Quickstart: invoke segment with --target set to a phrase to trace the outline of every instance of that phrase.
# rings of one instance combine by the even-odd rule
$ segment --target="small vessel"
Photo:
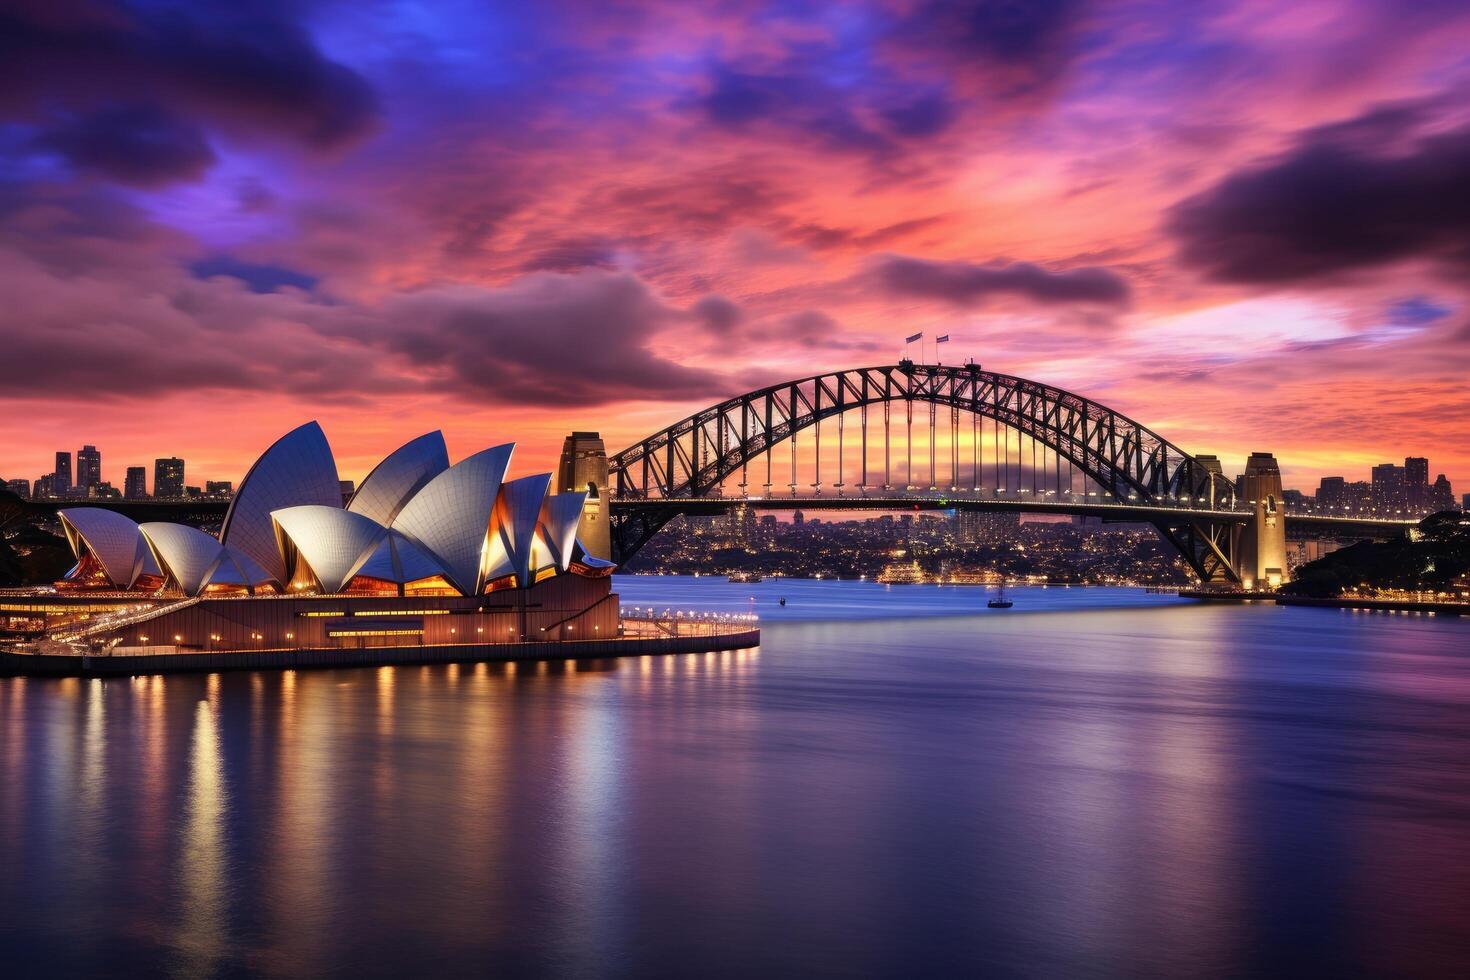
[[[1004,609],[1011,608],[1014,604],[1012,600],[1006,598],[1004,582],[1002,582],[998,588],[997,594],[987,602],[987,607],[995,609]]]
[[[779,601],[779,605],[784,607],[786,604],[786,598],[782,597]]]

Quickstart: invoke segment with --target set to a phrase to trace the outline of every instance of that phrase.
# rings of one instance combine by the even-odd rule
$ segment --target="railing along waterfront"
[[[694,610],[681,610],[670,607],[634,607],[620,607],[620,618],[623,636],[637,638],[721,636],[758,629],[759,619],[755,614],[710,612]]]

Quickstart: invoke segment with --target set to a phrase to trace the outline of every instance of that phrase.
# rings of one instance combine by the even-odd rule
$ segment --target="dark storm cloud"
[[[1079,36],[1088,5],[1084,0],[935,0],[919,5],[893,28],[891,40],[896,49],[949,65],[958,75],[980,78],[984,92],[994,97],[1024,99],[1046,91],[1064,76],[1079,52]]]
[[[590,271],[574,275],[534,272],[502,288],[448,287],[404,296],[390,303],[378,342],[444,379],[444,385],[463,397],[488,403],[527,402],[545,405],[594,405],[627,400],[673,400],[702,397],[723,389],[723,380],[715,373],[678,364],[650,351],[650,340],[680,315],[659,301],[640,280],[628,274]]]
[[[58,153],[77,171],[101,175],[126,185],[148,188],[200,177],[215,161],[215,154],[197,126],[155,105],[107,107],[69,120],[39,134],[36,141],[40,147]]]
[[[1072,35],[1076,19],[1086,6],[1081,0],[938,0],[920,6],[903,28],[914,37],[922,37],[937,47],[947,47],[960,53],[1011,62],[1035,62],[1056,57]]]
[[[744,319],[744,313],[737,304],[722,296],[714,294],[702,298],[691,307],[691,312],[706,329],[717,335],[729,335]]]
[[[1263,284],[1296,282],[1420,257],[1446,261],[1463,270],[1470,265],[1470,126],[1434,128],[1424,103],[1379,108],[1347,122],[1306,131],[1288,153],[1228,177],[1209,190],[1180,202],[1169,212],[1168,229],[1180,243],[1183,260],[1218,281]]]
[[[955,261],[935,261],[892,255],[880,257],[871,265],[869,273],[882,289],[892,294],[941,300],[960,306],[977,305],[994,296],[1018,296],[1040,304],[1096,304],[1119,306],[1126,304],[1130,293],[1128,283],[1114,272],[1101,267],[1082,267],[1054,272],[1032,263],[1024,262],[975,264]]]
[[[218,255],[191,263],[190,270],[197,278],[205,279],[221,276],[239,279],[252,293],[274,293],[285,286],[309,291],[317,284],[317,278],[302,272],[282,266],[247,262],[225,255]]]
[[[132,106],[151,106],[156,120],[170,117],[169,136],[177,160],[185,124],[282,137],[313,149],[332,149],[360,137],[374,125],[379,110],[373,92],[358,74],[326,58],[303,29],[283,16],[284,7],[204,4],[151,5],[105,3],[7,4],[0,8],[0,114],[27,124],[52,125],[57,112],[78,114],[94,129],[108,121],[86,115],[122,101]],[[124,150],[108,155],[91,146],[84,155],[104,162],[110,177],[126,172],[117,159]],[[197,167],[201,158],[196,140],[188,160]],[[139,152],[165,155],[167,150],[143,144]],[[191,168],[174,163],[174,171],[187,176]],[[159,165],[147,173],[164,174],[169,166]],[[72,133],[73,143],[86,134]]]
[[[764,122],[806,136],[832,150],[883,155],[895,149],[889,139],[861,121],[854,111],[850,96],[834,90],[815,74],[806,70],[791,70],[760,73],[720,65],[712,74],[710,90],[701,101],[709,122],[726,129],[740,131]]]

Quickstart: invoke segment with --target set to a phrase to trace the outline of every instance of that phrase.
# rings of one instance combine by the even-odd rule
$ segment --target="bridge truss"
[[[768,499],[773,488],[773,457],[779,445],[790,451],[787,487],[795,498],[798,490],[798,441],[810,434],[812,489],[816,494],[902,490],[982,490],[988,468],[997,493],[1030,500],[1098,497],[1177,514],[1149,518],[1203,580],[1236,580],[1231,558],[1239,538],[1239,522],[1219,522],[1196,512],[1235,508],[1233,485],[1155,432],[1093,400],[1053,386],[968,365],[922,365],[905,361],[895,365],[837,371],[774,385],[734,397],[688,417],[622,451],[608,461],[614,556],[624,562],[680,512],[707,513],[711,499],[725,499],[725,485],[738,474],[740,495],[748,494],[753,466]],[[914,483],[914,405],[928,406],[928,480],[920,458],[919,483]],[[948,429],[948,473],[941,475],[936,452],[940,409]],[[894,406],[903,409],[903,458],[894,463]],[[835,474],[828,425],[829,462],[822,468],[824,421],[836,424]],[[860,472],[848,471],[852,436],[846,432],[855,412]],[[985,458],[983,421],[992,423],[991,462]],[[968,468],[962,452],[966,417],[971,439]],[[1031,447],[1031,467],[1023,469],[1024,439]],[[881,431],[881,482],[875,453]],[[881,411],[881,421],[869,417],[874,407]]]

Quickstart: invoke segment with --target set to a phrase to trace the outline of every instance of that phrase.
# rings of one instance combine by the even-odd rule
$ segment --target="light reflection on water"
[[[1447,972],[1463,963],[1470,938],[1470,623],[1268,607],[1204,608],[1141,592],[1019,589],[1010,613],[984,611],[982,590],[778,582],[756,602],[789,601],[767,616],[761,649],[562,664],[471,665],[91,680],[0,679],[0,950],[29,974],[324,975],[527,972],[578,976],[987,973],[1069,975]],[[750,586],[654,579],[618,582],[626,601],[702,607],[749,604]]]

